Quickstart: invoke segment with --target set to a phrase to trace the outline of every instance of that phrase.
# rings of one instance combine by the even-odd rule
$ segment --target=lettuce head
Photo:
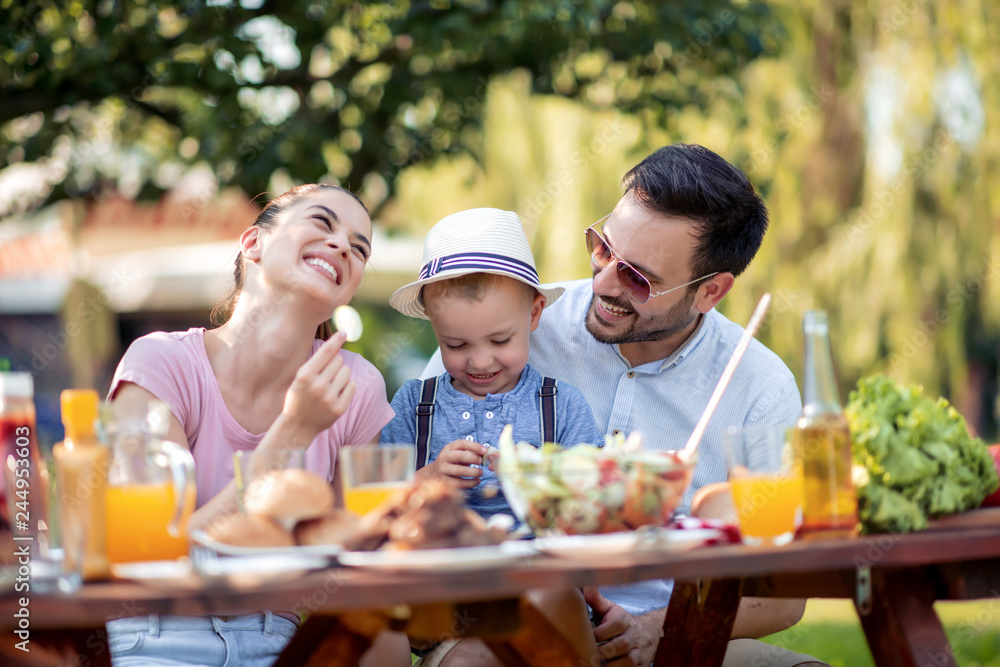
[[[920,386],[903,386],[882,374],[860,380],[845,409],[850,424],[854,465],[864,468],[864,474],[855,475],[859,506],[859,516],[863,532],[909,532],[925,528],[928,520],[978,507],[985,497],[997,489],[1000,484],[991,456],[982,440],[970,436],[964,418],[943,398],[934,399],[927,397]]]

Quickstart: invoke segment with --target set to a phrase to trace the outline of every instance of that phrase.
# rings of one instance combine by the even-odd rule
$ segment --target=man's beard
[[[698,313],[691,314],[691,308],[696,296],[696,290],[688,290],[684,299],[662,315],[650,317],[637,316],[625,330],[616,329],[599,318],[596,308],[597,295],[593,295],[585,322],[588,332],[599,342],[613,344],[621,344],[664,340],[688,328],[697,319]],[[604,298],[606,302],[613,306],[634,311],[631,305],[626,299],[615,300]]]

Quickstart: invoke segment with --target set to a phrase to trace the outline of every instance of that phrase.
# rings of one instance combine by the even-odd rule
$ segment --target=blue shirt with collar
[[[529,362],[541,373],[564,380],[580,389],[590,404],[600,429],[606,433],[641,431],[645,447],[660,450],[681,449],[694,429],[744,330],[714,309],[704,315],[695,332],[669,357],[632,368],[617,346],[596,341],[584,324],[593,297],[592,278],[545,285],[565,287],[565,293],[542,313],[538,329],[531,334]],[[698,450],[698,461],[692,482],[677,512],[689,513],[692,495],[703,485],[727,480],[728,468],[721,435],[727,427],[794,423],[801,412],[801,398],[794,376],[780,358],[754,338],[709,423]],[[602,594],[634,615],[666,607],[672,590],[672,579],[601,588]],[[424,374],[434,374],[442,362],[436,352]]]
[[[542,386],[543,375],[527,364],[515,388],[506,393],[492,394],[477,400],[455,389],[450,375],[445,372],[439,376],[431,434],[428,444],[429,460],[435,460],[447,444],[460,438],[495,447],[505,424],[513,424],[513,439],[540,446],[542,438],[538,389]],[[582,443],[603,444],[603,437],[599,432],[591,410],[582,393],[574,387],[561,381],[557,384],[556,403],[556,442],[568,446]],[[416,440],[416,407],[420,400],[421,380],[409,380],[397,391],[391,403],[396,416],[382,431],[380,442],[384,444],[413,444]],[[466,490],[466,504],[485,518],[497,513],[511,514],[511,509],[502,492],[491,496],[481,491],[497,482],[496,472],[484,467],[480,483],[475,487]]]

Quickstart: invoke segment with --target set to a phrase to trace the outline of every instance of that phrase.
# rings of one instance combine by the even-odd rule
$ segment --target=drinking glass
[[[58,588],[65,593],[72,593],[77,591],[80,587],[86,574],[84,556],[87,551],[90,528],[87,522],[93,520],[85,513],[79,513],[66,522],[60,514],[60,529],[61,551],[49,550],[56,553],[56,558],[61,558],[60,565],[60,571],[57,581]]]
[[[754,546],[763,545],[777,546],[790,543],[801,520],[803,485],[801,465],[795,456],[788,435],[791,425],[747,428],[732,427],[724,431],[724,442],[728,458],[730,483],[743,543]]]
[[[250,487],[252,482],[272,472],[291,469],[305,469],[305,450],[299,449],[291,449],[274,452],[265,452],[257,450],[238,450],[234,452],[232,457],[234,478],[237,494],[237,508],[240,513],[244,513],[244,495]]]
[[[344,500],[347,509],[360,515],[367,513],[398,491],[408,488],[412,481],[414,470],[414,447],[405,445],[395,446],[366,445],[361,447],[346,447],[341,453]]]
[[[240,492],[256,478],[273,471],[288,469],[301,469],[306,467],[305,460],[305,450],[299,449],[289,449],[273,452],[265,452],[257,450],[237,450],[233,456],[233,467],[237,488]]]

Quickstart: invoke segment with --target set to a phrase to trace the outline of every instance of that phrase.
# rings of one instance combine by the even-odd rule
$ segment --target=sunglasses
[[[640,304],[647,302],[651,298],[658,297],[714,276],[719,272],[711,273],[670,289],[655,293],[651,293],[651,286],[647,278],[626,261],[616,254],[603,236],[595,228],[610,216],[605,216],[586,229],[585,233],[587,245],[593,265],[601,269],[606,268],[612,261],[616,261],[616,272],[620,286],[629,299],[635,303]]]

